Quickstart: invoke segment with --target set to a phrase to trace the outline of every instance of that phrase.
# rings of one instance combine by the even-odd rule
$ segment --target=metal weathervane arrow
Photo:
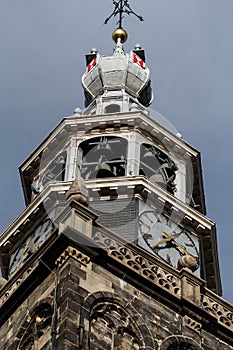
[[[112,17],[117,17],[115,16],[119,15],[119,21],[117,22],[118,26],[118,28],[122,28],[122,24],[124,17],[124,13],[128,14],[126,15],[131,15],[131,14],[137,17],[140,21],[144,21],[143,17],[135,13],[130,6],[128,2],[128,0],[119,0],[117,1],[113,0],[113,4],[115,7],[113,11],[109,17],[105,20],[104,24],[107,24]]]

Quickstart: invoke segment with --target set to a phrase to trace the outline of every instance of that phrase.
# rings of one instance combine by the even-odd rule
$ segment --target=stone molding
[[[159,288],[169,293],[178,300],[185,299],[190,303],[201,309],[207,314],[206,318],[209,319],[209,315],[215,318],[217,322],[229,331],[233,332],[233,306],[202,285],[203,281],[190,272],[182,270],[178,271],[158,260],[154,257],[148,258],[140,254],[140,248],[133,250],[129,243],[126,247],[123,241],[118,240],[106,230],[104,231],[98,230],[93,233],[93,239],[97,245],[104,250],[110,258],[123,265],[146,280],[148,280]],[[35,270],[38,266],[39,262],[37,259],[31,266],[21,273],[19,277],[15,276],[5,284],[0,292],[0,308],[8,301],[22,284]],[[77,249],[69,246],[63,252],[56,261],[56,267],[59,268],[70,258],[74,259],[82,265],[87,267],[92,262],[90,257]],[[194,284],[191,286],[197,286],[199,296],[194,301],[187,299],[182,291],[183,286],[182,277],[185,277],[186,282],[190,280]],[[199,324],[195,318],[185,317],[184,324],[198,333],[200,330]]]
[[[158,286],[166,290],[176,296],[180,298],[181,296],[181,280],[177,277],[172,274],[169,270],[170,269],[166,270],[154,264],[147,259],[143,257],[139,254],[123,244],[112,239],[107,237],[103,232],[97,231],[93,236],[93,238],[97,244],[104,248],[112,258],[119,261],[132,270],[136,272],[141,276],[148,279],[153,282]]]

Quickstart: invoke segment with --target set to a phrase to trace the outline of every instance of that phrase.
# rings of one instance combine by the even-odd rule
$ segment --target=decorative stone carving
[[[186,268],[193,272],[197,269],[198,265],[197,260],[194,256],[189,255],[185,255],[181,257],[180,258],[178,262],[178,267],[179,269],[184,268]]]
[[[202,306],[205,310],[206,311],[216,317],[219,322],[223,324],[227,327],[231,329],[232,332],[233,330],[233,312],[226,307],[225,307],[217,301],[206,295],[202,295],[202,301],[201,299]]]
[[[31,273],[35,270],[39,263],[39,261],[35,261],[34,263],[30,265],[30,266],[17,280],[12,283],[8,282],[9,286],[9,287],[5,293],[0,297],[0,308],[15,291],[27,278]],[[0,292],[1,294],[1,289]]]
[[[163,341],[159,349],[160,350],[203,350],[201,346],[193,339],[189,337],[181,335],[172,335],[163,340]]]
[[[27,317],[24,323],[20,328],[16,338],[18,339],[17,344],[17,350],[24,350],[39,349],[43,345],[44,345],[50,341],[51,335],[52,311],[52,307],[49,303],[41,301],[30,313]]]
[[[183,319],[183,326],[185,326],[189,328],[198,333],[200,333],[200,332],[202,328],[202,327],[201,323],[197,322],[197,321],[186,315],[185,315]]]
[[[67,247],[64,252],[60,255],[58,259],[56,260],[55,265],[59,268],[71,257],[82,264],[82,265],[87,266],[90,262],[90,258],[78,250],[72,247]]]
[[[180,295],[180,280],[175,276],[161,267],[155,265],[145,258],[139,255],[129,248],[125,246],[121,246],[118,242],[107,237],[99,231],[94,234],[94,240],[101,246],[107,248],[111,256],[120,261],[133,270],[138,271],[139,274],[149,279],[159,286],[178,296]]]

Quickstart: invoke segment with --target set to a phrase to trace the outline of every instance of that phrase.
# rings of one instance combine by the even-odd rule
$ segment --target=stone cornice
[[[5,231],[0,237],[0,251],[5,250],[10,250],[16,239],[18,240],[21,236],[22,232],[26,232],[27,235],[29,231],[29,226],[35,224],[35,218],[39,219],[41,220],[48,210],[58,204],[60,197],[61,202],[65,200],[65,191],[67,191],[70,186],[70,183],[65,184],[55,183],[57,184],[50,183],[43,192],[38,195],[25,209]]]

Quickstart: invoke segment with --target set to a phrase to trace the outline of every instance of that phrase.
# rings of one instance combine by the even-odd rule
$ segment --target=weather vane
[[[113,34],[113,40],[116,41],[119,37],[124,43],[127,39],[127,32],[123,30],[122,25],[122,24],[124,17],[124,13],[128,14],[126,15],[131,15],[131,14],[137,17],[140,21],[144,21],[143,17],[135,13],[130,6],[128,2],[128,0],[113,0],[113,4],[115,7],[113,11],[109,17],[105,20],[104,24],[107,24],[112,17],[117,17],[115,16],[119,15],[118,28]]]
[[[115,7],[111,15],[105,20],[104,24],[107,24],[111,18],[117,16],[119,13],[119,20],[117,23],[119,26],[119,28],[122,28],[122,24],[124,16],[122,15],[125,13],[129,15],[133,14],[135,16],[141,21],[143,21],[143,17],[139,15],[138,15],[133,11],[128,2],[128,0],[119,0],[117,1],[113,0],[113,5],[114,3]]]

